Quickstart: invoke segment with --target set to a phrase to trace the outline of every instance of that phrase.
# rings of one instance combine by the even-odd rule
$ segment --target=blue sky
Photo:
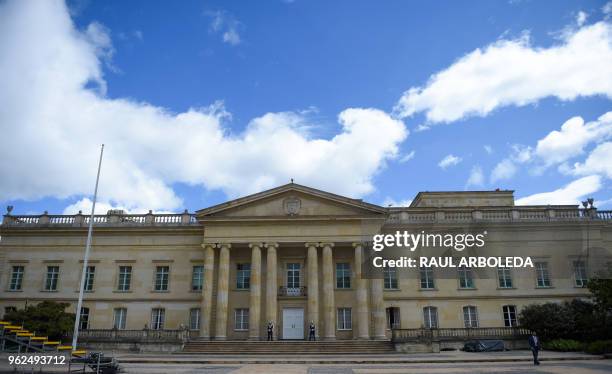
[[[232,198],[288,182],[291,176],[299,183],[383,204],[404,204],[423,190],[510,189],[527,204],[572,203],[591,195],[606,208],[612,206],[612,168],[605,162],[612,130],[612,117],[601,118],[612,109],[611,6],[604,1],[279,1],[73,1],[48,5],[0,2],[0,66],[9,84],[0,87],[0,98],[10,98],[9,110],[0,111],[0,129],[5,145],[1,155],[0,203],[15,205],[15,213],[64,212],[87,208],[94,180],[98,143],[107,143],[101,186],[101,207],[123,207],[129,210],[192,211]],[[561,131],[562,124],[574,117],[574,131]]]

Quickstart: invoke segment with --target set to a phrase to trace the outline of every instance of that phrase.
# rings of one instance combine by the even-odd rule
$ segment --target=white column
[[[249,339],[254,340],[260,340],[260,326],[261,292],[261,243],[249,244],[252,250],[250,286],[250,297],[249,320]]]
[[[313,322],[315,326],[315,334],[318,339],[320,326],[319,323],[319,298],[318,265],[318,256],[317,249],[318,243],[306,243],[307,251],[308,285],[307,283],[308,306],[308,314],[307,326],[309,326],[310,322]]]
[[[274,326],[274,338],[278,337],[277,310],[277,297],[278,293],[277,280],[277,251],[278,243],[266,243],[267,250],[266,277],[266,326],[271,321]]]
[[[230,252],[231,244],[219,244],[220,249],[219,270],[217,289],[216,327],[215,336],[215,340],[226,340],[227,336],[228,303],[229,283],[229,274]]]
[[[323,260],[323,308],[324,330],[323,339],[330,340],[335,340],[336,336],[335,315],[336,313],[334,295],[335,285],[333,259],[332,251],[333,243],[321,243],[323,250],[322,256]]]
[[[354,332],[354,337],[358,339],[369,339],[369,313],[367,291],[367,286],[368,280],[363,278],[362,277],[363,248],[361,243],[354,243],[353,245],[355,249],[354,264],[354,271],[356,306],[356,314],[357,328]]]
[[[212,303],[214,271],[214,249],[216,245],[212,243],[203,243],[202,246],[204,249],[204,274],[202,292],[201,307],[200,336],[203,338],[210,339],[212,335],[211,332],[211,325]]]

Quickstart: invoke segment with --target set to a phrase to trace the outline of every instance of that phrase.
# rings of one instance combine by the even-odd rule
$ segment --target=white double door
[[[283,332],[282,339],[304,339],[304,308],[283,308]]]

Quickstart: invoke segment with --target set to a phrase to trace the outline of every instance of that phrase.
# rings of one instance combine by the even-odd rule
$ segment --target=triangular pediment
[[[244,218],[251,217],[283,217],[344,216],[368,216],[386,214],[386,209],[377,205],[366,203],[358,199],[353,199],[293,183],[275,188],[200,210],[196,212],[199,218],[228,217]]]

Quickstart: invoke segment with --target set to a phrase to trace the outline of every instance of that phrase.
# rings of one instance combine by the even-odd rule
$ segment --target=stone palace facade
[[[201,337],[222,340],[265,339],[267,322],[273,321],[275,339],[307,339],[309,322],[313,321],[320,339],[387,339],[392,328],[516,327],[518,314],[524,305],[589,296],[585,285],[593,263],[611,263],[612,212],[585,210],[577,206],[514,206],[513,191],[420,192],[409,207],[382,207],[292,183],[191,213],[131,215],[117,210],[95,216],[92,251],[87,272],[81,322],[82,329],[177,329],[185,326]],[[76,306],[89,215],[12,215],[9,210],[0,226],[0,313],[44,300],[64,301]],[[487,245],[478,255],[495,256],[532,256],[535,268],[454,269],[443,272],[438,269],[384,269],[376,276],[363,265],[373,253],[368,244],[374,234],[401,231],[487,232]]]

